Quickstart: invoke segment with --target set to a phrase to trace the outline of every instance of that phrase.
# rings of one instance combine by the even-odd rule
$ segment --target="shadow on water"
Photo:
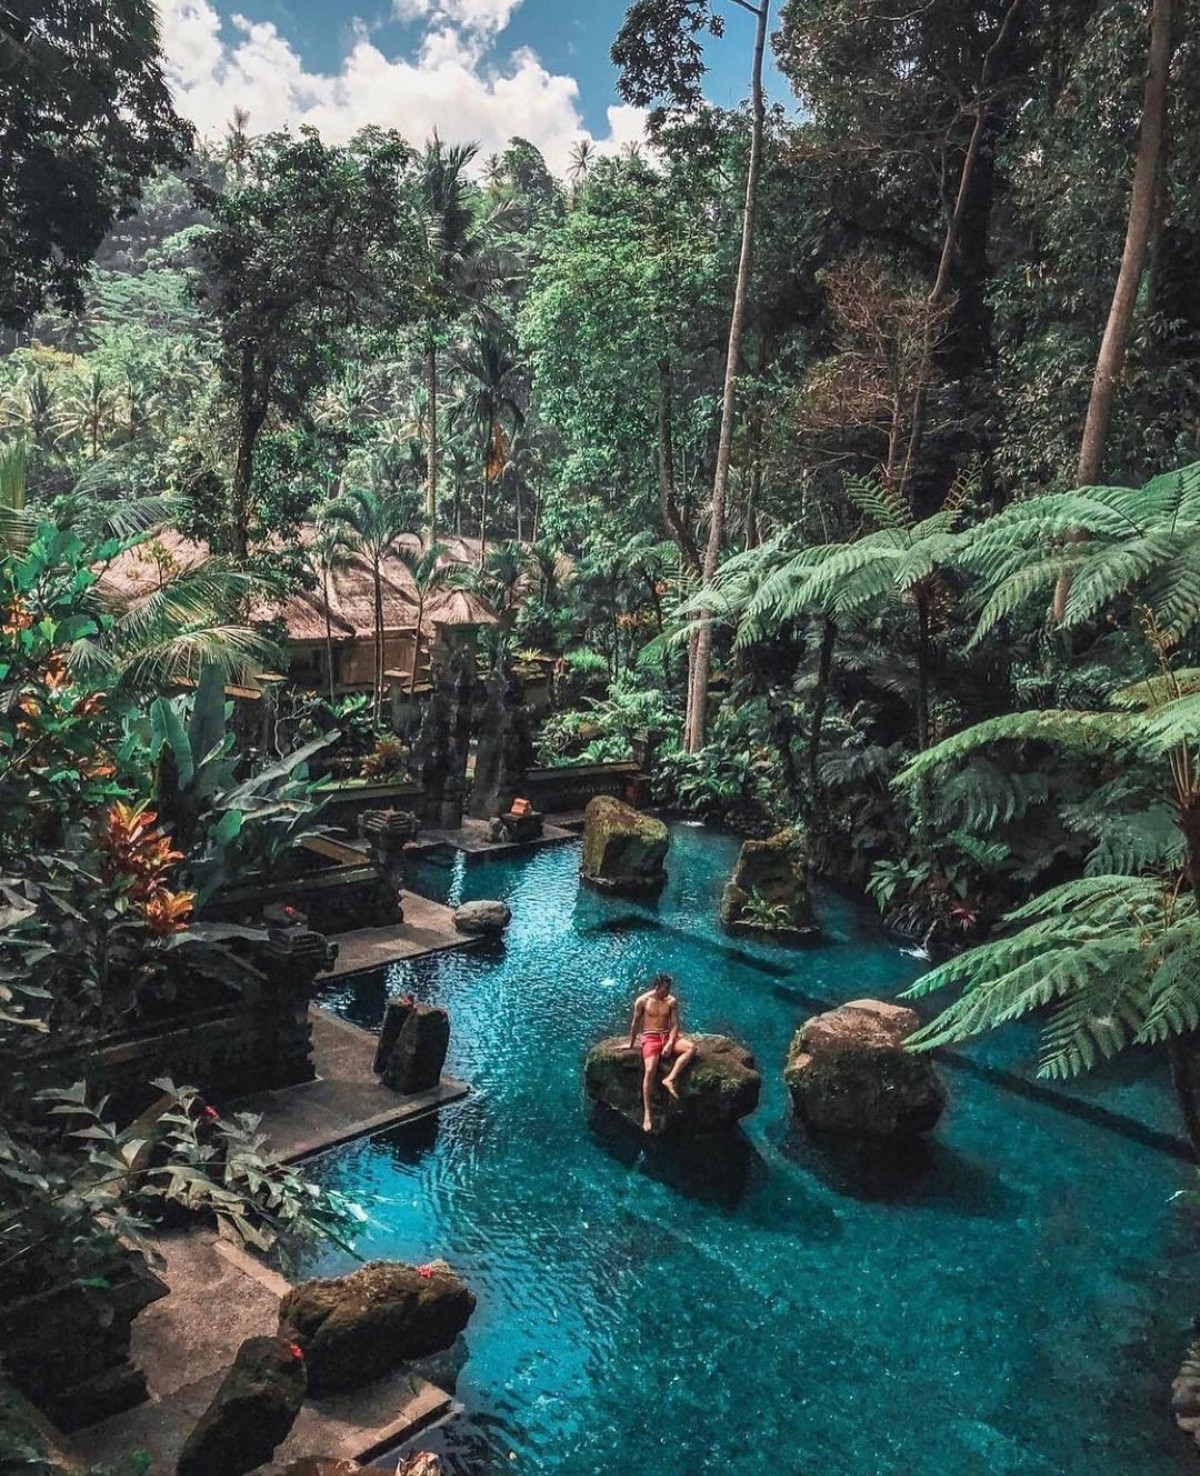
[[[966,1218],[1002,1221],[1016,1218],[1024,1208],[1027,1197],[1008,1186],[993,1169],[936,1140],[916,1139],[906,1143],[873,1143],[832,1135],[814,1136],[792,1119],[781,1133],[778,1146],[782,1156],[804,1172],[818,1178],[836,1194],[864,1202],[934,1208]]]
[[[457,1385],[470,1356],[469,1342],[461,1332],[449,1348],[409,1363],[405,1369],[452,1395],[456,1392]]]
[[[645,1134],[612,1113],[595,1106],[589,1110],[588,1123],[593,1142],[625,1168],[644,1175],[685,1197],[732,1214],[741,1208],[748,1194],[763,1182],[768,1171],[754,1145],[738,1130],[687,1138]]]
[[[385,1152],[392,1161],[403,1167],[415,1165],[437,1146],[440,1124],[440,1112],[432,1112],[380,1135],[374,1140],[377,1148]]]

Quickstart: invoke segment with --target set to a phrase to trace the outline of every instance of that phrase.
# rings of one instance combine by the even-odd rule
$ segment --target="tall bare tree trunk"
[[[374,674],[374,719],[377,724],[380,720],[382,713],[385,659],[384,654],[384,620],[381,567],[377,557],[374,564],[374,607],[375,629]]]
[[[427,376],[428,406],[426,514],[431,542],[437,537],[439,454],[438,423],[439,374],[436,340],[431,336],[427,346]]]
[[[409,691],[410,696],[415,692],[422,649],[422,631],[425,603],[425,590],[419,590],[412,668],[410,676]]]
[[[665,530],[677,545],[685,565],[694,573],[700,574],[701,562],[695,540],[678,506],[675,495],[675,459],[674,455],[672,366],[669,358],[664,356],[659,359],[658,468],[659,479],[660,511]]]
[[[486,559],[487,539],[487,526],[492,480],[489,460],[484,472],[480,521],[480,541],[479,568],[483,570]]]
[[[722,546],[737,395],[737,383],[742,339],[747,311],[753,255],[758,189],[765,129],[765,104],[763,88],[763,66],[769,19],[770,0],[762,0],[758,11],[751,86],[752,129],[741,245],[727,353],[721,423],[711,508],[709,534],[702,570],[703,581],[709,585],[716,575]],[[684,738],[686,750],[693,753],[703,748],[706,739],[707,701],[712,635],[706,612],[702,611],[691,660],[687,715]]]
[[[1100,481],[1115,399],[1123,369],[1140,285],[1155,224],[1159,169],[1163,150],[1169,94],[1173,0],[1151,0],[1149,54],[1141,125],[1135,162],[1125,242],[1121,264],[1095,368],[1076,475],[1077,487],[1093,485]],[[1063,620],[1071,587],[1070,575],[1064,574],[1057,583],[1052,610],[1057,621]]]
[[[325,622],[327,677],[330,705],[336,701],[332,623],[330,603],[330,569],[327,563],[322,568],[322,588]]]
[[[909,438],[898,487],[906,495],[924,434],[930,374],[939,311],[947,295],[950,270],[956,254],[986,127],[989,106],[988,91],[994,86],[996,70],[1014,34],[1019,13],[1026,0],[1011,0],[995,40],[985,55],[975,102],[975,121],[960,173],[954,208],[947,225],[935,280],[926,300],[928,311],[922,332],[922,349],[912,409]],[[895,446],[889,451],[888,480],[894,482]]]

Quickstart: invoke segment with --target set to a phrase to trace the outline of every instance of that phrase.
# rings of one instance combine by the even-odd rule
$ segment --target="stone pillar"
[[[401,1094],[410,1094],[430,1090],[438,1084],[447,1054],[450,1037],[450,1023],[446,1010],[417,1003],[412,996],[391,998],[388,1002],[373,1067],[384,1085]]]
[[[437,670],[432,691],[414,750],[414,759],[423,795],[423,818],[427,824],[444,829],[456,829],[461,825],[466,784],[475,682],[473,667],[465,657],[459,657],[452,663]]]
[[[387,882],[399,896],[407,879],[405,853],[406,846],[418,837],[420,830],[420,820],[413,812],[389,809],[365,811],[359,822],[360,835],[369,842],[371,858],[378,867]]]
[[[335,963],[338,945],[308,927],[300,914],[293,914],[294,920],[267,928],[265,940],[256,950],[256,962],[267,978],[262,995],[253,1011],[257,1048],[256,1055],[265,1085],[275,1088],[314,1079],[309,1008],[316,977]]]
[[[473,818],[490,819],[508,812],[524,786],[532,762],[533,746],[530,713],[525,703],[523,684],[509,672],[492,672],[486,684],[486,695],[480,719],[474,782],[468,811]]]

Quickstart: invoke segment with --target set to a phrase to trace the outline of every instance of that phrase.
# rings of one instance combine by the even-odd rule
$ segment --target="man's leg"
[[[643,1131],[650,1132],[653,1128],[651,1109],[653,1090],[661,1055],[655,1054],[644,1057],[643,1094]]]
[[[689,1039],[680,1036],[676,1042],[672,1068],[663,1082],[663,1088],[678,1100],[677,1080],[696,1054],[696,1044]]]

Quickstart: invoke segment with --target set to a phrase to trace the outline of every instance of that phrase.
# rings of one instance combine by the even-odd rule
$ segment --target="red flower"
[[[289,1351],[293,1359],[297,1361],[303,1362],[304,1358],[304,1353],[302,1348],[296,1343],[289,1344]]]
[[[424,1279],[431,1279],[433,1272],[432,1265],[425,1264],[418,1267],[418,1274]]]
[[[205,1105],[203,1109],[203,1114],[205,1118],[211,1121],[219,1120],[220,1114],[212,1105]]]
[[[411,1008],[415,1006],[416,1003],[414,995],[410,993],[402,996],[402,1003],[406,1006]]]

